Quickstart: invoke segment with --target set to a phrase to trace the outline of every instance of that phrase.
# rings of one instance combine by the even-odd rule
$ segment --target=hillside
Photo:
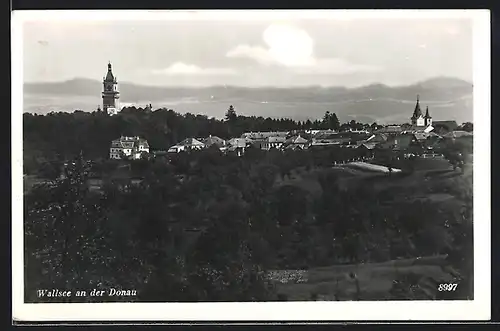
[[[134,104],[140,106],[153,102],[153,108],[167,107],[183,113],[188,112],[205,114],[209,116],[222,117],[228,106],[233,103],[239,113],[247,115],[279,117],[288,117],[299,120],[320,118],[327,111],[336,112],[342,122],[353,119],[366,122],[373,121],[384,123],[407,121],[412,111],[416,96],[420,94],[423,105],[429,105],[433,117],[437,120],[453,119],[459,122],[472,121],[472,84],[455,78],[439,77],[408,86],[392,87],[380,84],[374,84],[357,88],[331,87],[277,88],[268,87],[250,88],[229,86],[225,87],[218,86],[202,88],[169,87],[145,86],[124,82],[119,85],[121,106]],[[51,111],[71,111],[78,109],[92,112],[100,103],[101,83],[98,81],[78,78],[66,82],[46,83],[25,83],[24,88],[24,112],[47,113]]]

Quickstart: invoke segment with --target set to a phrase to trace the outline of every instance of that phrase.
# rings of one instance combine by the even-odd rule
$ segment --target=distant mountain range
[[[460,79],[445,77],[438,77],[407,86],[392,87],[381,84],[374,84],[357,88],[333,87],[300,87],[286,88],[264,87],[255,88],[228,86],[218,86],[197,88],[185,87],[169,87],[147,86],[124,82],[119,84],[121,106],[132,105],[143,107],[151,102],[154,108],[167,107],[182,113],[188,112],[217,117],[222,117],[231,103],[239,114],[269,117],[287,117],[299,120],[321,118],[326,110],[337,113],[341,122],[353,119],[366,122],[373,121],[388,123],[407,122],[412,114],[417,95],[420,95],[422,107],[428,106],[433,117],[438,120],[472,121],[472,95],[473,87],[471,83]],[[24,112],[46,113],[52,111],[72,111],[78,109],[86,111],[94,111],[101,102],[102,83],[95,80],[77,78],[63,82],[39,83],[24,83]]]

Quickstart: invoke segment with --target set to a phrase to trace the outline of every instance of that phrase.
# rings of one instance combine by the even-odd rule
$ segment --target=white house
[[[204,143],[194,138],[188,138],[169,148],[168,152],[171,153],[177,153],[182,151],[191,150],[200,150],[206,147]]]
[[[280,136],[273,136],[267,138],[262,145],[262,149],[267,150],[269,150],[273,148],[279,149],[280,148],[283,146],[286,140],[286,137]]]
[[[118,139],[112,141],[110,149],[110,159],[121,159],[124,157],[129,157],[133,159],[139,159],[142,153],[149,153],[149,147],[148,142],[144,139],[137,136],[131,137],[123,136]]]

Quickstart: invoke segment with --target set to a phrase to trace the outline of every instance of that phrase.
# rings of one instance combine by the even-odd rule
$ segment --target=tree
[[[340,123],[335,113],[331,113],[328,111],[326,111],[321,124],[323,129],[327,129],[338,130],[340,127]]]
[[[226,113],[225,118],[228,122],[233,122],[237,119],[237,115],[235,110],[233,106],[234,105],[230,105]]]
[[[340,123],[338,118],[336,114],[335,113],[331,113],[329,119],[329,125],[331,129],[338,131],[340,127]]]

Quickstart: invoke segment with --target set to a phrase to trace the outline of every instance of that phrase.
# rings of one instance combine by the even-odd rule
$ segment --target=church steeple
[[[103,80],[103,90],[102,94],[103,104],[103,110],[107,112],[109,108],[119,109],[118,103],[119,95],[117,85],[117,81],[116,77],[112,74],[112,66],[110,62],[108,62],[108,68],[107,73]]]
[[[116,80],[112,72],[112,66],[110,62],[108,62],[108,69],[107,74],[104,80],[104,81],[109,82],[115,82]]]
[[[411,118],[411,122],[413,126],[422,127],[420,126],[425,126],[425,123],[426,121],[423,115],[422,111],[420,107],[420,99],[419,95],[417,95],[417,99],[415,107],[413,114]]]
[[[428,126],[432,125],[432,118],[429,112],[429,108],[427,105],[426,109],[426,113],[424,119],[425,125]]]
[[[411,119],[418,119],[421,115],[422,117],[422,112],[420,106],[419,99],[419,95],[417,95],[417,100],[416,105],[414,110],[413,115]]]

